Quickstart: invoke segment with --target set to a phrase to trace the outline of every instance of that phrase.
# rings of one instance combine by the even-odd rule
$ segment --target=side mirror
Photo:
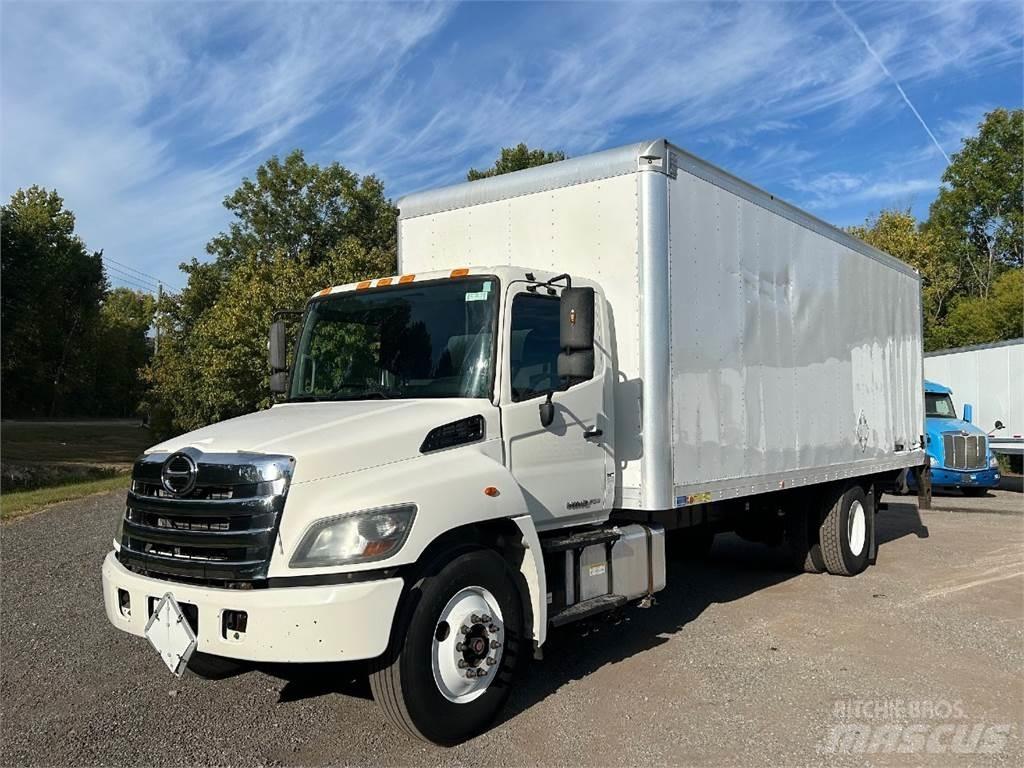
[[[287,337],[285,323],[279,319],[271,324],[269,333],[268,356],[269,363],[272,373],[287,371]]]
[[[595,366],[594,347],[595,315],[595,291],[588,287],[566,287],[560,297],[560,352],[557,363],[558,375],[565,380],[568,386],[592,378]]]
[[[545,401],[539,405],[539,411],[541,426],[545,428],[550,426],[554,419],[554,407],[552,401],[552,392],[548,392]]]
[[[270,375],[270,389],[273,394],[284,394],[288,392],[289,386],[289,375],[288,371],[276,371]]]
[[[994,430],[1001,430],[1005,428],[1005,426],[1002,421],[997,419],[995,422],[994,426]]]
[[[972,423],[973,415],[973,406],[970,404],[964,404],[963,411],[963,421],[968,423]]]

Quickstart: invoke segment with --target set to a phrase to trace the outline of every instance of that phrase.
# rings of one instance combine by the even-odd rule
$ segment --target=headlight
[[[990,468],[998,468],[999,464],[997,456],[995,454],[991,454],[989,460],[989,464]]]
[[[396,553],[404,543],[412,524],[416,510],[415,505],[408,504],[325,518],[314,523],[306,530],[289,564],[294,568],[331,566],[384,559]]]
[[[935,456],[929,456],[929,462],[931,467],[936,467],[940,466],[940,463]]]

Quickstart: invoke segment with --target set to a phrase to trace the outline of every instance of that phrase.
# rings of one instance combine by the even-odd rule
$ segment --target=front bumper
[[[403,579],[395,578],[338,585],[308,586],[244,590],[201,587],[144,577],[127,570],[111,551],[102,566],[104,603],[108,619],[116,628],[142,637],[149,615],[150,598],[158,599],[169,591],[178,602],[196,606],[198,617],[197,650],[207,654],[254,662],[323,662],[367,659],[382,655],[388,643],[392,622],[403,587]],[[247,612],[247,630],[236,639],[233,632],[224,633],[222,615],[225,610]],[[130,596],[130,616],[121,614],[118,589],[127,591]]]
[[[980,487],[989,488],[998,486],[1000,479],[999,470],[993,468],[981,470],[955,470],[933,467],[931,471],[932,487],[951,487],[955,488],[972,487]],[[908,482],[911,488],[916,488],[916,483],[913,477],[914,473],[908,473]]]

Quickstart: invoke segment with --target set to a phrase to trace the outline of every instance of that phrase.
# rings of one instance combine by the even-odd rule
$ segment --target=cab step
[[[624,595],[607,594],[585,600],[575,604],[550,617],[549,622],[554,627],[559,627],[572,622],[585,619],[623,606],[629,601]]]
[[[586,530],[545,538],[540,541],[543,552],[547,554],[580,549],[596,544],[617,542],[621,537],[621,531],[617,528],[603,528]]]

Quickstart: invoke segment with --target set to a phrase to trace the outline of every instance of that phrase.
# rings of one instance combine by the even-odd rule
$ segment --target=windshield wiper
[[[379,399],[392,399],[393,396],[382,390],[369,390],[362,392],[349,395],[336,395],[329,398],[333,401],[348,401],[370,399],[378,398]]]

